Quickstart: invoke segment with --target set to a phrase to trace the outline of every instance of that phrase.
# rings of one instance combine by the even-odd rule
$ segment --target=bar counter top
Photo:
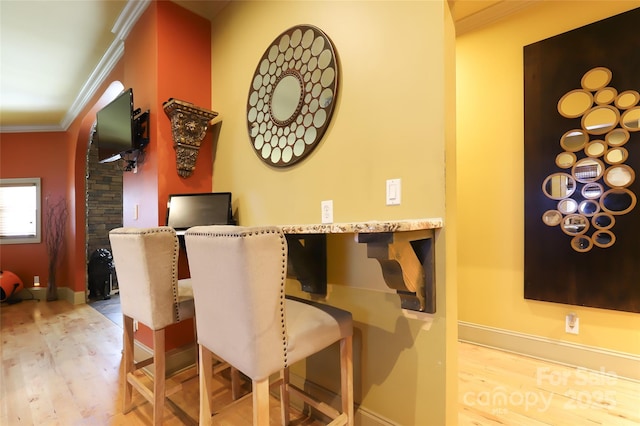
[[[443,220],[440,218],[424,218],[418,219],[379,221],[353,222],[318,224],[308,224],[278,225],[285,234],[327,234],[350,233],[379,233],[400,232],[421,230],[438,229],[443,227]]]

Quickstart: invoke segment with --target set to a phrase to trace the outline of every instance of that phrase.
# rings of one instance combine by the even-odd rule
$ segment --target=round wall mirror
[[[583,183],[593,182],[598,180],[602,175],[604,171],[604,164],[600,160],[593,158],[588,157],[580,160],[576,162],[572,169],[572,175],[576,181]]]
[[[589,237],[584,235],[580,235],[573,238],[571,242],[571,247],[575,250],[579,252],[587,252],[592,249],[593,245],[593,240]]]
[[[585,131],[581,129],[574,129],[567,132],[561,137],[560,144],[566,151],[571,152],[576,152],[582,150],[588,141],[589,137]]]
[[[613,102],[616,98],[617,94],[617,90],[612,87],[605,87],[605,88],[598,90],[594,97],[595,102],[600,105],[609,104]]]
[[[606,248],[612,246],[615,242],[616,238],[614,234],[609,230],[599,230],[594,232],[592,236],[592,240],[594,245],[601,248]]]
[[[546,196],[552,199],[559,200],[569,197],[575,191],[576,183],[572,176],[566,173],[554,173],[546,178],[542,185],[542,189]]]
[[[592,182],[585,184],[582,188],[581,193],[584,198],[589,199],[599,199],[603,192],[603,186],[598,183]]]
[[[267,164],[278,167],[291,166],[311,153],[321,140],[329,125],[335,105],[338,86],[338,64],[334,46],[326,34],[316,27],[308,25],[300,25],[291,28],[279,35],[265,51],[255,70],[247,102],[247,117],[248,131],[253,149],[259,158]]]
[[[580,235],[585,233],[589,228],[589,220],[585,216],[577,214],[573,214],[565,217],[562,222],[561,226],[563,231],[569,235]]]
[[[607,163],[611,165],[620,164],[624,162],[628,157],[628,152],[625,148],[621,147],[616,147],[608,150],[605,154],[604,159]]]
[[[608,145],[613,146],[621,146],[625,144],[630,138],[630,134],[628,130],[621,128],[616,128],[606,134],[605,139]]]
[[[625,164],[620,164],[609,167],[605,171],[603,177],[604,180],[607,185],[613,188],[624,188],[629,186],[635,179],[635,174],[633,169],[629,166]]]
[[[612,72],[608,68],[604,67],[596,67],[586,72],[582,78],[581,82],[581,86],[585,89],[591,91],[596,91],[607,86],[612,78]]]
[[[557,206],[559,211],[565,215],[575,213],[578,209],[578,203],[574,200],[570,198],[566,199],[564,199],[559,201]]]
[[[635,194],[626,188],[620,189],[610,189],[603,194],[600,200],[600,204],[603,210],[614,215],[623,215],[630,212],[635,207],[637,200]]]
[[[582,118],[581,124],[583,129],[591,134],[598,135],[604,134],[616,127],[620,118],[620,114],[618,109],[609,105],[600,105],[602,106],[597,106],[588,111]]]
[[[640,107],[634,107],[624,112],[620,120],[622,127],[632,132],[640,130]]]
[[[615,223],[615,218],[610,213],[600,212],[592,217],[592,223],[595,228],[600,229],[609,229],[613,227]]]
[[[604,141],[600,140],[594,140],[587,144],[584,150],[585,154],[590,157],[599,157],[605,153],[607,146]]]
[[[578,208],[579,213],[585,216],[590,217],[596,214],[600,211],[600,207],[597,201],[591,199],[580,201]]]
[[[637,105],[640,100],[640,93],[634,90],[629,90],[623,92],[618,95],[615,101],[616,106],[621,109],[627,109],[636,105]]]
[[[576,156],[574,153],[565,151],[560,153],[556,156],[556,165],[561,168],[566,169],[572,167],[576,160]]]
[[[543,215],[542,219],[545,224],[549,226],[555,226],[559,225],[562,220],[563,215],[557,210],[547,210]]]
[[[575,89],[565,94],[558,102],[558,110],[561,115],[570,118],[575,118],[582,115],[593,106],[593,96],[590,92],[580,89]]]

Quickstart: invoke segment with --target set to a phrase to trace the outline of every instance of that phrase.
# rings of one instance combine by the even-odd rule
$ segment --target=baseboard
[[[84,291],[76,292],[67,287],[58,287],[56,290],[58,300],[65,300],[74,305],[82,304],[86,303],[86,292]],[[31,287],[23,289],[20,295],[25,300],[31,299],[25,296],[27,291],[34,299],[41,301],[46,301],[47,295],[47,289],[45,285],[41,287]]]
[[[196,358],[196,348],[195,343],[174,349],[166,352],[166,369],[167,375],[171,375],[193,365]],[[153,354],[152,349],[143,344],[136,339],[134,342],[134,358],[136,362],[149,358]],[[150,368],[145,371],[153,377],[153,372]]]
[[[640,381],[640,357],[632,354],[572,343],[491,327],[466,322],[458,320],[458,337],[461,341],[498,349],[564,365],[583,368],[590,370],[612,372],[618,377],[624,378],[635,381]]]
[[[326,403],[336,409],[340,410],[341,399],[340,396],[312,382],[307,381],[302,377],[294,374],[290,374],[290,382],[297,387],[304,390],[314,397]],[[399,426],[398,424],[376,413],[356,404],[354,414],[354,424],[361,426]],[[290,403],[297,409],[302,412],[305,408],[303,402],[292,395]],[[323,417],[322,413],[317,412],[313,412],[311,416],[322,421],[327,421],[328,419]],[[274,396],[279,397],[277,389],[275,389]]]

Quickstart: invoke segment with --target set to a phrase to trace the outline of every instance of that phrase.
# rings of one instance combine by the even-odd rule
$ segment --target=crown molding
[[[455,25],[456,29],[456,36],[471,32],[495,23],[509,16],[519,12],[540,2],[542,0],[523,0],[519,1],[502,1],[456,21]]]
[[[80,90],[76,98],[62,120],[58,125],[0,126],[0,133],[59,132],[66,131],[73,122],[91,100],[98,89],[103,83],[122,57],[124,53],[124,43],[131,30],[149,5],[152,0],[129,0],[114,25],[112,31],[115,35],[115,38]]]

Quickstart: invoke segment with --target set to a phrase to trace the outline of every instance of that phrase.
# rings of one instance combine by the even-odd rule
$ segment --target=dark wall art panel
[[[640,153],[640,39],[637,28],[640,22],[639,8],[524,47],[525,150],[525,272],[524,295],[529,299],[640,313]]]

